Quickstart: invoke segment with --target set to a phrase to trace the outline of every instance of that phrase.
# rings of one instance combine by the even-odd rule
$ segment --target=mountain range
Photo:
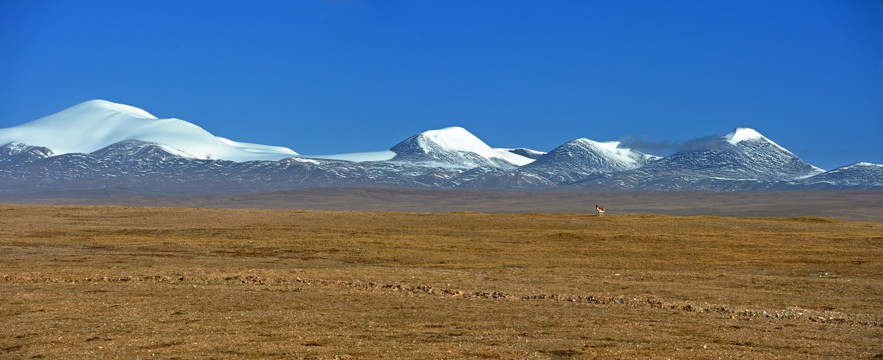
[[[39,119],[0,131],[0,195],[5,197],[73,193],[162,195],[261,192],[313,187],[389,187],[540,190],[559,189],[629,191],[729,191],[801,189],[883,189],[883,164],[855,163],[827,172],[806,162],[753,129],[739,128],[723,136],[713,137],[688,149],[662,157],[623,147],[621,143],[577,138],[546,152],[523,148],[513,149],[492,148],[462,127],[422,131],[381,152],[304,157],[289,148],[238,142],[213,135],[198,126],[180,119],[160,119],[141,109],[102,100],[91,100]]]

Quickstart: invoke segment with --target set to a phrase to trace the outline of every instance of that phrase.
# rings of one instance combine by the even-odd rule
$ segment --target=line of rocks
[[[24,275],[6,274],[2,277],[3,283],[65,283],[69,284],[98,283],[147,282],[201,284],[207,285],[240,284],[267,286],[305,285],[310,286],[333,286],[355,288],[366,290],[380,290],[437,296],[447,296],[468,299],[524,301],[556,301],[585,304],[606,305],[619,305],[669,310],[691,313],[708,313],[746,319],[757,318],[807,320],[812,322],[883,327],[883,318],[875,318],[870,314],[865,314],[848,316],[841,313],[824,310],[820,311],[796,308],[785,309],[772,312],[744,309],[736,309],[723,305],[712,305],[700,306],[683,302],[669,302],[653,297],[637,297],[615,296],[548,294],[517,295],[499,291],[481,291],[469,292],[447,288],[439,288],[429,285],[385,284],[370,282],[336,280],[291,278],[267,278],[255,275],[234,275],[221,277],[207,278],[196,276],[168,276],[164,275],[115,277],[103,276],[76,278],[64,278]]]

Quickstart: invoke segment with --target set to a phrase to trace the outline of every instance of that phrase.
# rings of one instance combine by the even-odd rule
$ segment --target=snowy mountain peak
[[[865,162],[858,162],[809,177],[798,180],[804,184],[810,185],[816,188],[826,188],[845,189],[849,188],[862,189],[883,189],[883,165]]]
[[[755,130],[750,128],[738,128],[733,131],[723,136],[730,144],[737,145],[739,142],[755,140],[769,140],[761,134]]]
[[[197,125],[178,119],[159,119],[146,111],[132,106],[101,100],[91,100],[76,105],[51,115],[17,126],[0,130],[0,144],[17,143],[47,147],[57,154],[78,153],[90,153],[121,141],[136,140],[155,143],[171,153],[189,158],[218,159],[237,161],[262,160],[275,160],[298,155],[293,151],[287,148],[237,142],[214,136]]]
[[[474,135],[462,127],[455,126],[436,130],[429,130],[417,135],[417,142],[426,149],[438,147],[448,150],[457,151],[469,151],[479,153],[485,156],[492,156],[490,147]]]
[[[738,128],[722,137],[729,144],[736,146],[753,143],[768,144],[792,156],[795,156],[790,151],[774,142],[754,129],[750,128]]]
[[[79,108],[84,111],[94,111],[99,110],[114,111],[134,117],[148,119],[157,119],[157,117],[142,109],[128,105],[116,103],[100,99],[96,99],[94,100],[90,100],[77,105],[73,108]]]
[[[658,159],[654,156],[645,154],[635,150],[619,147],[620,143],[615,141],[607,142],[600,142],[584,138],[577,138],[557,147],[523,168],[529,171],[535,172],[559,184],[564,184],[576,182],[593,174],[622,171],[638,168]]]
[[[748,128],[738,128],[726,135],[703,142],[698,146],[672,154],[653,164],[646,171],[655,175],[665,177],[677,173],[692,179],[711,177],[719,179],[761,181],[778,181],[798,179],[815,175],[825,171],[805,162],[786,149],[765,137],[755,130]],[[653,177],[645,174],[645,180]]]
[[[790,151],[779,145],[752,128],[738,128],[722,137],[729,144],[738,146],[741,143],[747,143],[756,142],[767,143],[781,150],[793,155]]]
[[[533,160],[502,149],[493,149],[477,137],[462,127],[450,127],[441,129],[430,130],[414,135],[389,149],[397,154],[392,160],[405,160],[426,163],[433,163],[437,165],[470,168],[481,166],[486,166],[508,168],[529,163]]]
[[[27,161],[33,161],[50,157],[55,155],[52,150],[44,147],[34,146],[18,143],[11,143],[0,146],[0,168],[12,163]]]

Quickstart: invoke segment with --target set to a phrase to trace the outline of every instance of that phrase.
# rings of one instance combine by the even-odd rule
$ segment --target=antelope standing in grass
[[[595,208],[598,213],[599,216],[603,216],[605,212],[605,209],[596,204]]]

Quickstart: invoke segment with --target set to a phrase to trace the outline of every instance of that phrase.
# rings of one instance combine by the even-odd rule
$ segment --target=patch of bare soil
[[[883,223],[857,222],[814,216],[783,218],[737,218],[702,216],[548,214],[424,213],[290,210],[252,210],[78,206],[0,206],[0,358],[27,358],[607,358],[883,358]]]

